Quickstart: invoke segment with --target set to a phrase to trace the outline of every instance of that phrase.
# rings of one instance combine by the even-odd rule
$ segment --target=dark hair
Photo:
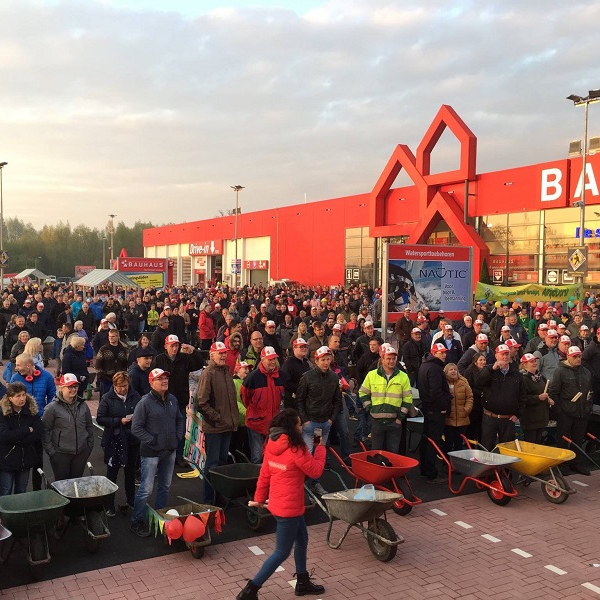
[[[274,416],[270,424],[270,428],[281,428],[288,437],[292,449],[305,449],[306,445],[301,434],[297,429],[297,424],[300,417],[298,411],[288,408]]]
[[[485,356],[485,354],[476,352],[473,357],[472,360],[472,364],[476,364],[477,360],[481,357],[487,358]]]
[[[27,392],[26,385],[21,382],[15,382],[9,384],[6,389],[6,394],[8,398],[16,396],[19,392]]]

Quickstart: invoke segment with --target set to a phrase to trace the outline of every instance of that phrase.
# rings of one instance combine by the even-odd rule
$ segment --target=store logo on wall
[[[221,255],[223,252],[223,245],[222,240],[208,240],[189,244],[189,256],[214,255]]]
[[[559,168],[550,168],[541,170],[541,202],[548,202],[560,199],[563,195],[564,191],[562,182],[564,175],[563,171]],[[592,164],[586,163],[586,184],[585,188],[592,196],[596,196],[600,195]],[[575,190],[573,196],[575,198],[581,197],[582,191],[582,173],[581,173]]]

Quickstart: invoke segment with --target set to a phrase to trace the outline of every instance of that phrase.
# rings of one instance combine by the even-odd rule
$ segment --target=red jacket
[[[272,419],[281,409],[281,404],[283,397],[285,375],[278,369],[268,373],[260,362],[258,368],[254,370],[245,378],[240,391],[242,401],[246,409],[246,427],[264,435],[269,434],[269,425]]]
[[[263,503],[269,498],[268,510],[274,515],[280,517],[296,517],[305,513],[304,491],[303,487],[305,476],[315,479],[322,475],[325,463],[326,451],[323,445],[316,446],[314,458],[306,447],[302,449],[291,448],[287,434],[278,434],[272,432],[266,445],[262,466],[254,497],[254,501]]]
[[[214,322],[211,316],[207,314],[206,310],[202,310],[200,314],[199,321],[199,338],[202,340],[210,339],[211,340],[215,338],[216,334]]]

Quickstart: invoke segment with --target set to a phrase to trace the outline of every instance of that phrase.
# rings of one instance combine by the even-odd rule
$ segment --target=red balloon
[[[169,540],[176,539],[180,538],[184,532],[184,527],[181,521],[177,518],[165,522],[165,529],[167,536]]]
[[[200,538],[204,535],[206,528],[204,523],[198,518],[192,515],[187,518],[183,527],[183,538],[186,542],[191,543]]]

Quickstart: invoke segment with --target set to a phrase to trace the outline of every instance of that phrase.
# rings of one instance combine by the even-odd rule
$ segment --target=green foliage
[[[488,284],[488,285],[493,283],[491,277],[490,277],[486,258],[484,258],[482,262],[480,277],[479,281],[484,284]]]
[[[25,223],[17,218],[7,218],[4,224],[4,249],[9,253],[9,264],[5,272],[19,272],[27,268],[37,267],[43,273],[60,277],[73,277],[75,273],[75,265],[93,265],[99,268],[103,268],[103,246],[105,255],[104,266],[109,269],[110,249],[110,226],[92,229],[84,225],[79,225],[72,229],[69,223],[60,221],[57,225],[45,225],[39,232],[29,223]],[[143,243],[142,234],[144,229],[154,227],[153,223],[137,221],[132,227],[127,227],[123,222],[115,223],[114,242],[114,258],[118,257],[121,249],[125,248],[129,256],[143,256]]]

